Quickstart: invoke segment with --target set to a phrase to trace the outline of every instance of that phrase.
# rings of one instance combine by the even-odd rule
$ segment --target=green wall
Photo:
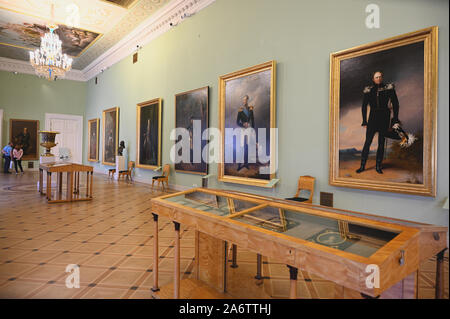
[[[24,119],[39,120],[40,129],[45,129],[45,113],[52,113],[76,115],[84,116],[87,87],[86,83],[82,82],[64,80],[58,81],[49,81],[41,79],[34,75],[22,74],[15,74],[11,72],[0,71],[0,109],[4,109],[3,128],[1,145],[4,146],[9,140],[9,119]],[[40,154],[45,150],[40,146]],[[27,168],[27,161],[25,161],[24,168]],[[37,162],[39,161],[35,161],[35,167]]]
[[[273,59],[278,61],[277,84],[277,122],[279,130],[279,167],[278,176],[281,180],[275,189],[269,190],[254,187],[220,183],[214,177],[210,182],[210,187],[232,189],[281,197],[294,195],[298,175],[311,175],[316,177],[315,203],[321,190],[334,193],[336,207],[449,226],[448,211],[441,208],[449,192],[449,170],[448,159],[449,147],[448,104],[449,66],[448,62],[449,30],[448,1],[396,0],[377,0],[381,10],[381,29],[369,29],[365,27],[365,6],[373,2],[358,0],[284,1],[262,0],[219,0],[144,47],[139,53],[139,62],[133,65],[131,55],[98,76],[98,85],[93,79],[88,82],[85,124],[85,151],[87,147],[87,119],[101,118],[102,110],[116,106],[120,107],[120,140],[125,140],[131,160],[135,160],[136,146],[136,103],[159,97],[163,98],[163,163],[169,163],[169,152],[173,142],[169,140],[170,131],[174,128],[174,94],[208,85],[210,89],[210,127],[218,127],[218,76]],[[434,25],[440,27],[439,62],[438,152],[438,181],[436,198],[333,187],[328,184],[329,53],[413,31]],[[172,172],[170,183],[188,187],[202,184],[199,176]],[[136,169],[138,179],[150,181],[155,172]],[[217,175],[217,167],[215,163],[209,167],[211,173]],[[96,164],[96,170],[107,170],[100,164]]]

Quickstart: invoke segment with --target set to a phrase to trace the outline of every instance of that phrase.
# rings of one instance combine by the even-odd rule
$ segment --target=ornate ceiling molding
[[[116,63],[135,52],[138,45],[142,47],[150,42],[154,39],[171,29],[170,23],[176,25],[184,21],[181,17],[185,14],[193,15],[217,0],[174,0],[146,20],[129,34],[83,69],[87,81]]]
[[[101,55],[110,49],[131,32],[147,19],[152,16],[164,7],[170,3],[170,0],[138,0],[123,18],[113,23],[113,27],[97,41],[85,52],[81,56],[74,60],[73,67],[74,69],[83,70]]]
[[[138,44],[141,48],[173,27],[169,24],[178,25],[184,21],[183,16],[190,17],[217,0],[172,0],[172,1],[140,24],[140,25],[93,61],[81,71],[73,69],[67,73],[65,79],[80,81],[87,81],[94,77],[103,71],[135,52]],[[0,70],[30,74],[35,74],[34,70],[28,61],[24,61],[0,57]],[[150,0],[159,3],[164,0]]]

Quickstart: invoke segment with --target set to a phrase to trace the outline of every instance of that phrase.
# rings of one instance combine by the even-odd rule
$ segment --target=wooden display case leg
[[[293,267],[289,265],[286,266],[289,268],[290,276],[290,299],[296,299],[297,297],[297,284],[298,268]]]
[[[200,245],[199,241],[200,237],[200,234],[198,230],[195,230],[195,255],[194,259],[195,263],[194,270],[195,268],[195,279],[198,280],[199,280],[200,265],[199,261],[200,255]]]
[[[79,193],[79,184],[80,176],[80,172],[75,172],[75,191],[74,193],[78,195]]]
[[[153,270],[154,281],[153,286],[151,289],[154,293],[160,290],[158,286],[159,266],[159,259],[158,228],[158,215],[153,213],[152,212],[154,223],[154,241],[153,248],[154,246],[153,255],[154,263]]]
[[[74,174],[74,179],[73,190],[73,194],[77,194],[77,172],[72,173]]]
[[[89,187],[90,185],[89,180],[90,172],[86,172],[86,195],[85,195],[88,199],[89,195]]]
[[[62,180],[63,174],[61,173],[57,173],[57,185],[58,195],[58,199],[62,199]]]
[[[443,297],[444,281],[444,275],[443,277],[444,271],[444,254],[446,249],[444,249],[436,255],[436,275],[435,294],[435,298],[438,299],[442,299]]]
[[[41,169],[39,169],[39,192],[42,196],[43,194],[43,170]]]
[[[262,256],[261,254],[257,254],[257,270],[256,274],[255,279],[260,280],[262,280]]]
[[[227,291],[227,271],[228,253],[228,243],[225,241],[223,241],[224,254],[224,258],[223,275],[223,292],[226,293]]]
[[[90,172],[90,182],[89,193],[90,191],[89,196],[91,198],[92,198],[93,190],[93,172]]]
[[[67,199],[68,201],[72,201],[73,195],[73,190],[74,176],[73,172],[67,172]]]
[[[238,266],[236,262],[237,262],[237,245],[233,244],[232,247],[232,263],[230,267],[233,268],[237,268]]]
[[[175,245],[174,250],[175,248],[174,255],[174,299],[179,299],[180,295],[180,223],[174,221],[175,231]]]
[[[47,200],[50,201],[51,201],[51,172],[47,172]]]

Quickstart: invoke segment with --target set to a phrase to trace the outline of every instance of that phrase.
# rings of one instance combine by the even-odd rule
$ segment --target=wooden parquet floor
[[[119,182],[108,179],[106,175],[94,175],[94,197],[93,201],[56,204],[49,204],[37,191],[37,172],[27,172],[23,175],[0,175],[0,298],[149,298],[153,280],[152,270],[154,261],[152,242],[153,234],[152,216],[149,209],[149,199],[164,194],[146,184]],[[173,255],[173,224],[168,220],[160,219],[159,281],[161,286],[172,283]],[[263,258],[264,285],[268,285],[272,298],[287,298],[289,291],[289,274],[286,266]],[[306,272],[299,271],[298,292],[300,298],[334,298],[334,284]],[[181,271],[183,279],[192,277],[194,262],[194,231],[181,227]],[[431,259],[422,264],[419,274],[419,298],[434,298],[434,282],[435,260]],[[256,272],[256,254],[238,248],[238,268],[231,271]],[[80,288],[67,288],[65,284],[68,274],[65,269],[70,263],[80,266]],[[448,254],[445,260],[445,297],[448,298]]]

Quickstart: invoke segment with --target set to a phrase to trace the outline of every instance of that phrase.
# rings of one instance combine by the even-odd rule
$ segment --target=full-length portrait
[[[331,59],[330,147],[330,181],[332,185],[426,195],[433,196],[435,192],[435,127],[434,121],[436,114],[436,76],[437,28],[430,28],[394,38],[332,54]]]
[[[39,128],[39,120],[10,119],[10,141],[15,145],[20,145],[23,150],[23,160],[35,160],[39,159],[39,138],[38,134]]]
[[[186,143],[186,149],[181,149],[175,153],[175,157],[176,161],[175,166],[176,171],[199,174],[206,175],[208,171],[208,165],[206,159],[202,157],[202,152],[207,146],[207,139],[202,139],[202,135],[208,127],[208,87],[204,87],[198,89],[178,94],[175,97],[175,127],[187,130],[189,139]],[[182,159],[188,155],[189,161],[186,162]],[[183,152],[188,152],[188,154],[183,154]],[[207,154],[206,150],[203,154]]]
[[[153,169],[161,166],[161,124],[162,100],[159,98],[153,100],[141,103],[137,105],[137,152],[136,156],[137,160],[136,167],[142,168]]]
[[[99,134],[99,119],[93,119],[88,121],[88,161],[97,162],[98,160]]]
[[[222,136],[222,161],[219,165],[219,180],[229,182],[260,186],[265,186],[274,178],[276,169],[275,156],[275,95],[276,61],[271,61],[246,69],[242,70],[220,77],[220,106],[219,119]]]
[[[103,117],[102,121],[103,125],[103,141],[102,162],[104,165],[108,165],[115,166],[116,158],[118,147],[119,119],[119,109],[120,108],[116,107],[103,111]]]

